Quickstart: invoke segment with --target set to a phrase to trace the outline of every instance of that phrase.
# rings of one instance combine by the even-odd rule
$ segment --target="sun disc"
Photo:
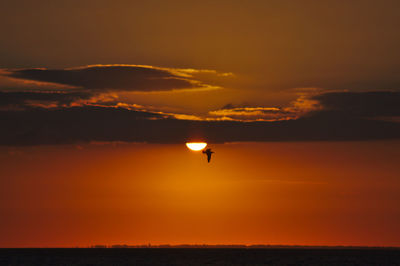
[[[207,145],[207,143],[201,142],[189,142],[187,143],[186,144],[186,145],[190,150],[197,151],[203,150]]]

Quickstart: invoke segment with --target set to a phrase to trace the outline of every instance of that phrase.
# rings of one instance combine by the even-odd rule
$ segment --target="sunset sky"
[[[400,246],[400,82],[400,2],[395,0],[305,1],[258,0],[240,1],[85,0],[51,1],[14,0],[0,2],[0,124],[0,247],[62,247],[122,244],[249,244],[395,246]],[[190,141],[205,141],[215,152],[209,164],[202,153],[189,150],[184,144]]]

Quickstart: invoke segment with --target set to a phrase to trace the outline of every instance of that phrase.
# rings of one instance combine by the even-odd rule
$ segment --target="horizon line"
[[[169,249],[180,248],[205,248],[203,249],[212,248],[221,248],[254,249],[270,249],[279,248],[286,249],[284,248],[303,249],[400,249],[400,246],[372,246],[350,245],[296,245],[274,244],[208,244],[150,244],[129,245],[125,244],[101,245],[79,246],[64,246],[66,247],[59,246],[51,247],[47,246],[39,247],[30,246],[22,247],[0,247],[0,249],[106,249],[129,248],[135,249],[146,248],[155,248],[153,249],[161,248]]]

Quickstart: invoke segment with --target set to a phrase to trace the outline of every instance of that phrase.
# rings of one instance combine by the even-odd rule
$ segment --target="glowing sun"
[[[207,143],[201,142],[189,142],[187,143],[186,144],[186,145],[190,150],[197,151],[203,150],[207,145]]]

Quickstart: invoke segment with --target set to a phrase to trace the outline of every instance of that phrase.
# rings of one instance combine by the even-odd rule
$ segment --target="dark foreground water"
[[[306,249],[284,248],[277,249],[273,248],[269,249],[244,249],[198,248],[182,249],[178,248],[170,249],[145,248],[141,249],[113,249],[0,249],[0,265],[400,265],[400,249]]]

